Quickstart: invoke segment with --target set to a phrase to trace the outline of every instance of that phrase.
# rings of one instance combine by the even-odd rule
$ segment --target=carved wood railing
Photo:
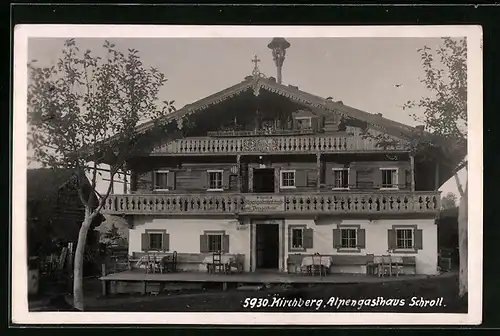
[[[174,215],[213,214],[255,214],[259,213],[268,214],[312,214],[316,215],[327,214],[372,214],[379,213],[384,214],[437,213],[440,208],[440,199],[439,192],[417,192],[388,191],[375,193],[343,192],[302,193],[298,194],[201,194],[197,195],[165,194],[110,195],[103,209],[104,214],[147,215],[170,214]]]
[[[339,135],[310,135],[308,136],[285,136],[225,138],[191,138],[175,140],[154,149],[152,154],[205,154],[224,153],[228,154],[247,153],[300,153],[321,152],[325,153],[332,152],[359,151],[371,151],[406,150],[403,144],[399,145],[395,148],[389,148],[385,149],[377,146],[377,140],[369,138],[365,139],[361,136]]]

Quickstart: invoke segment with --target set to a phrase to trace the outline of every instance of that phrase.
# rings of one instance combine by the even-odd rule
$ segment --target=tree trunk
[[[468,221],[468,182],[466,182],[465,190],[460,200],[459,204],[458,225],[459,247],[459,294],[461,297],[465,296],[468,292],[468,227],[467,229]]]
[[[73,304],[76,309],[83,311],[84,307],[83,284],[83,270],[84,254],[86,243],[88,231],[91,225],[93,217],[92,218],[90,209],[85,209],[85,217],[83,222],[79,231],[78,240],[75,253],[74,260],[74,268],[73,291]]]

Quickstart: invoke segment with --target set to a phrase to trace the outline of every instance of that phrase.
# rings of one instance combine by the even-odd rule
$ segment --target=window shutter
[[[356,189],[357,187],[357,171],[355,167],[350,167],[349,172],[348,183],[348,187],[351,189]]]
[[[307,249],[312,248],[313,248],[313,229],[304,229],[303,234],[303,247]]]
[[[225,190],[229,189],[229,181],[230,171],[228,170],[224,170],[222,174],[222,188]]]
[[[144,251],[148,251],[149,249],[149,235],[146,233],[142,233],[141,238],[141,250]]]
[[[201,176],[201,185],[203,189],[208,189],[209,185],[208,184],[208,172],[206,171],[202,171]]]
[[[177,172],[169,171],[167,175],[167,188],[170,190],[174,190],[175,188],[176,177],[176,173]]]
[[[145,191],[149,191],[153,190],[154,187],[153,182],[153,176],[154,172],[150,171],[152,172],[146,172],[139,175],[138,178],[137,185],[138,183],[138,189]]]
[[[389,229],[388,232],[388,249],[395,249],[396,247],[396,230],[392,229]]]
[[[208,236],[206,235],[200,235],[200,253],[204,253],[208,252]]]
[[[295,173],[295,186],[298,187],[306,187],[307,185],[307,171],[303,170],[297,170]]]
[[[381,188],[382,184],[382,172],[384,172],[377,167],[376,166],[373,170],[373,186],[376,190],[377,189]]]
[[[169,234],[167,233],[163,233],[163,239],[162,244],[163,242],[162,250],[167,251],[169,251]]]
[[[423,249],[423,231],[420,229],[415,229],[414,232],[415,238],[414,236],[414,241],[415,249],[419,249],[417,250]]]
[[[222,252],[225,253],[229,253],[229,235],[223,235],[222,238]]]
[[[397,171],[396,172],[397,178],[397,187],[400,189],[404,189],[406,186],[406,171],[405,167],[399,167]]]
[[[334,175],[332,168],[333,168],[332,165],[327,164],[326,166],[325,173],[325,185],[330,188],[332,188],[334,183],[333,181]]]
[[[358,229],[357,232],[357,244],[358,248],[362,248],[361,249],[365,248],[366,242],[366,234],[365,229]]]
[[[333,232],[333,247],[336,248],[340,248],[341,246],[341,229],[334,229]]]

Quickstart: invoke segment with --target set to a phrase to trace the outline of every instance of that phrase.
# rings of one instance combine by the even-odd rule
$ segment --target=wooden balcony
[[[439,192],[417,192],[386,191],[369,193],[353,192],[331,192],[288,194],[228,194],[224,193],[195,195],[189,194],[164,194],[110,195],[102,213],[118,215],[208,215],[255,215],[259,214],[268,215],[309,215],[362,214],[437,214],[440,208],[440,199]]]
[[[348,152],[381,151],[405,151],[406,149],[403,145],[393,148],[385,149],[378,146],[375,140],[369,138],[365,139],[361,136],[343,135],[303,135],[299,136],[279,136],[208,138],[189,138],[176,140],[158,147],[153,152],[153,154],[192,155],[215,154],[243,154],[280,153],[325,153]]]

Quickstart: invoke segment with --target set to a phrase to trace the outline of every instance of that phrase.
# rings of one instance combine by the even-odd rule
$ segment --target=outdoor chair
[[[381,266],[379,270],[379,277],[387,275],[392,275],[392,260],[390,255],[386,255],[382,256],[382,261]]]
[[[313,276],[317,275],[321,276],[326,275],[326,269],[327,268],[322,265],[322,257],[319,253],[315,253],[312,257],[312,263],[310,271],[310,274]]]
[[[403,261],[402,257],[392,257],[391,264],[391,273],[397,275],[395,276],[399,276],[401,274],[403,274]]]
[[[156,254],[147,253],[146,258],[147,258],[146,263],[146,273],[157,273],[161,272],[161,268],[160,263],[157,259],[157,258]]]
[[[213,260],[211,268],[212,268],[212,272],[224,272],[225,268],[223,264],[222,263],[222,256],[221,251],[215,251],[217,252],[213,252]]]

